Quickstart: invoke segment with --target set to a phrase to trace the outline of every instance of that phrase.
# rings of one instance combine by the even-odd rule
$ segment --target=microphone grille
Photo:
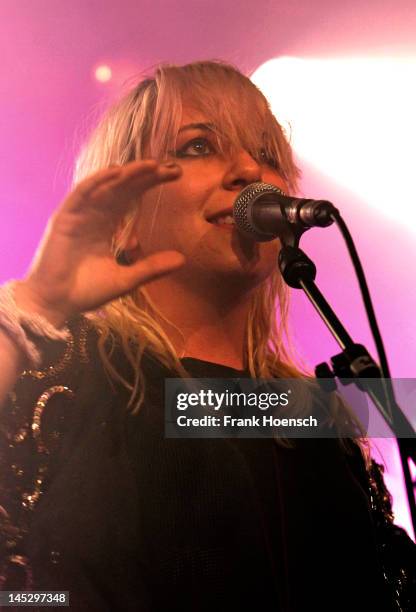
[[[257,229],[252,218],[252,208],[256,201],[260,199],[263,195],[272,193],[285,194],[281,189],[271,184],[260,182],[256,182],[248,185],[241,191],[234,203],[233,210],[233,216],[238,229],[259,241],[266,241],[275,239],[275,234],[269,234]]]

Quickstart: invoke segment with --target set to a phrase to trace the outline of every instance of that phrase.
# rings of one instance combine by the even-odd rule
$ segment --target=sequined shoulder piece
[[[394,516],[392,508],[392,498],[385,484],[383,476],[384,472],[384,466],[372,459],[369,471],[369,485],[370,501],[373,515],[378,521],[392,524],[394,520]]]
[[[28,370],[23,373],[1,410],[0,433],[0,590],[32,589],[33,579],[30,564],[25,552],[25,537],[29,530],[33,513],[40,499],[48,487],[51,460],[59,448],[62,436],[65,431],[66,414],[73,408],[76,397],[80,371],[90,360],[88,347],[90,339],[94,334],[91,324],[83,316],[69,322],[70,338],[65,342],[42,342],[41,348],[45,364],[40,370]]]
[[[69,339],[65,342],[52,342],[44,340],[39,343],[41,351],[45,355],[43,368],[26,370],[21,374],[21,379],[52,380],[71,368],[77,359],[81,363],[88,363],[90,359],[88,349],[88,336],[93,333],[92,324],[84,317],[78,317],[69,322],[68,327],[70,332]]]
[[[372,460],[369,470],[369,494],[373,521],[375,526],[377,545],[386,586],[392,601],[392,612],[413,612],[416,608],[416,546],[407,534],[404,529],[394,524],[394,516],[392,508],[392,498],[385,484],[383,476],[384,470],[383,466]]]

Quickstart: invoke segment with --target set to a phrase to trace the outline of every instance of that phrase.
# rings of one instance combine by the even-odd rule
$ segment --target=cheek
[[[162,197],[161,188],[156,189],[151,189],[142,196],[138,204],[138,211],[134,226],[134,231],[135,237],[144,254],[147,255],[152,251],[152,245],[157,242],[160,237],[161,231],[161,226],[165,222],[166,215],[162,214]],[[155,245],[156,250],[159,247]]]
[[[246,273],[252,273],[258,281],[263,281],[270,277],[277,268],[278,270],[278,256],[281,246],[279,240],[274,240],[266,243],[256,243],[257,256],[249,257],[242,266]]]
[[[264,262],[264,266],[272,270],[278,267],[278,255],[281,248],[281,244],[279,240],[275,240],[265,243],[261,243],[260,250],[260,259]]]
[[[203,200],[200,193],[198,193],[190,187],[186,189],[176,182],[146,192],[142,197],[139,206],[139,210],[135,224],[135,236],[142,250],[145,255],[161,249],[177,249],[181,251],[183,245],[194,241],[201,232],[204,223],[199,203]]]
[[[288,187],[285,181],[277,172],[270,168],[267,168],[263,174],[263,182],[272,184],[281,189],[287,194],[289,193]]]
[[[141,197],[141,207],[143,214],[147,218],[164,215],[172,218],[192,213],[197,213],[203,206],[209,192],[184,175],[180,179],[149,190]]]

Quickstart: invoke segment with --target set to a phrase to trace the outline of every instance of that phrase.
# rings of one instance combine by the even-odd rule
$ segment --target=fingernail
[[[160,164],[160,167],[164,169],[165,168],[171,170],[175,169],[179,169],[181,167],[176,163],[171,161],[169,162],[164,162]]]

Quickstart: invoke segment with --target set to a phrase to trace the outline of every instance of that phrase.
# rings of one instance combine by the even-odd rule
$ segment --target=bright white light
[[[112,77],[112,73],[111,68],[107,65],[99,65],[95,70],[95,78],[100,82],[108,82]]]
[[[403,221],[407,227],[416,231],[416,154],[416,58],[308,59],[282,57],[267,62],[256,71],[252,79],[270,101],[274,114],[285,127],[290,123],[292,135],[292,143],[298,155],[361,197],[365,201],[387,215]]]

